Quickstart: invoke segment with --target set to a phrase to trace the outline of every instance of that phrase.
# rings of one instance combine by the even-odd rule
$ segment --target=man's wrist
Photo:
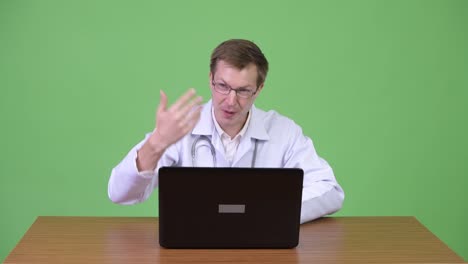
[[[165,143],[163,139],[161,139],[161,135],[156,131],[155,130],[148,140],[148,145],[154,155],[162,155],[164,152],[169,146],[169,145]]]
[[[146,143],[140,148],[142,149],[137,150],[136,164],[139,172],[150,170],[154,170],[160,158],[164,153],[167,147],[160,141],[156,138],[150,137]]]

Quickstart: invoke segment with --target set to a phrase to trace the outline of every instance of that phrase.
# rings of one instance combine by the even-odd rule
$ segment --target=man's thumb
[[[160,102],[158,108],[158,112],[163,111],[165,111],[167,106],[167,97],[165,93],[163,92],[165,91],[160,90]]]

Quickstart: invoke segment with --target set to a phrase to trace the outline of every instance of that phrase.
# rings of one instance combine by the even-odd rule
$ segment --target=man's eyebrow
[[[233,88],[230,84],[226,84],[228,83],[222,78],[220,78],[220,82],[221,81],[225,84],[234,89],[240,89],[249,90],[253,90],[255,89],[251,89],[249,86],[245,86]]]

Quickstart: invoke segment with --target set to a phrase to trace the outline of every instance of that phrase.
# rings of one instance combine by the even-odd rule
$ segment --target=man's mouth
[[[235,114],[237,113],[235,111],[223,110],[223,114],[224,112],[225,116],[230,117],[234,115]]]

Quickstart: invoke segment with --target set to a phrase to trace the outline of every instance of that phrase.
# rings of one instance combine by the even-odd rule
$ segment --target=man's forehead
[[[238,86],[255,86],[257,78],[257,68],[255,64],[251,63],[241,69],[238,68],[223,61],[219,61],[216,68],[215,77],[229,83],[230,84]]]

